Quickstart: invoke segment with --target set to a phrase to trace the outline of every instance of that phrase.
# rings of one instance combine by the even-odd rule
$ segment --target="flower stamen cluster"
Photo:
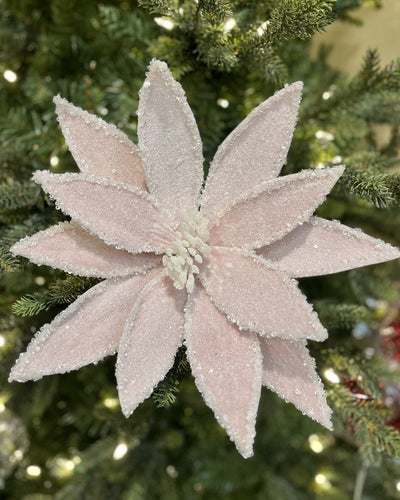
[[[173,281],[175,288],[181,290],[186,287],[187,293],[192,293],[194,288],[194,274],[199,274],[199,268],[196,264],[203,264],[203,257],[209,255],[210,251],[209,247],[206,242],[209,240],[208,220],[197,211],[193,211],[185,216],[179,231],[176,231],[176,238],[166,252],[162,260],[166,273]]]

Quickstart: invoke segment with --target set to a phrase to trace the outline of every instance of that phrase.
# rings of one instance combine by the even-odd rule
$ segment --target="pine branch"
[[[139,7],[150,14],[163,15],[167,16],[175,13],[175,9],[171,5],[172,2],[167,0],[138,0]]]
[[[26,207],[31,207],[36,203],[40,195],[41,191],[40,187],[36,184],[29,181],[24,181],[20,182],[16,180],[10,179],[8,182],[3,182],[0,186],[0,211],[5,211],[14,210]]]
[[[371,312],[364,306],[356,304],[335,303],[325,300],[319,300],[314,302],[314,306],[322,323],[330,330],[352,330],[356,325],[358,323],[362,321],[368,322],[371,318]]]
[[[76,298],[99,281],[92,278],[87,278],[76,276],[68,276],[67,278],[56,281],[49,286],[48,290],[43,290],[26,295],[19,299],[13,304],[12,309],[13,313],[19,316],[31,316],[36,315],[55,306],[73,303]]]
[[[182,378],[189,369],[189,365],[186,359],[184,348],[180,348],[177,353],[173,368],[168,373],[163,381],[158,384],[152,395],[152,397],[157,407],[170,407],[176,400],[176,393],[179,392],[179,385]]]
[[[8,248],[6,248],[0,245],[0,267],[3,271],[8,272],[13,272],[18,270],[21,268],[21,264],[19,259],[15,257],[9,252]]]

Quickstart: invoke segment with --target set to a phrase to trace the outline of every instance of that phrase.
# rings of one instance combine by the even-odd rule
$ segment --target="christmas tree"
[[[317,55],[311,55],[312,36],[336,21],[357,22],[357,9],[362,3],[378,9],[380,2],[275,0],[267,1],[151,0],[98,2],[69,0],[1,0],[0,123],[1,152],[0,243],[1,312],[0,351],[0,497],[10,499],[184,499],[211,498],[323,499],[399,498],[400,418],[400,308],[400,259],[323,276],[300,277],[298,286],[329,333],[327,341],[307,343],[325,387],[328,404],[333,410],[333,431],[329,431],[265,388],[258,409],[254,457],[243,459],[197,390],[199,372],[190,343],[178,349],[174,364],[150,396],[127,418],[122,414],[115,381],[115,356],[108,356],[98,364],[20,384],[8,382],[9,372],[20,352],[24,351],[35,333],[92,287],[103,286],[98,278],[82,273],[70,273],[44,265],[38,266],[9,250],[20,240],[58,224],[66,228],[70,220],[53,202],[43,181],[44,191],[31,177],[37,171],[50,170],[49,179],[68,172],[69,179],[76,179],[78,168],[67,146],[76,155],[60,111],[66,101],[56,98],[64,140],[52,100],[57,94],[121,129],[134,144],[150,118],[137,113],[139,88],[142,102],[156,80],[144,76],[152,58],[166,62],[175,80],[181,83],[198,126],[203,148],[205,177],[222,142],[252,110],[288,83],[305,82],[297,123],[282,175],[294,180],[301,170],[312,169],[312,178],[321,176],[324,168],[343,174],[315,214],[320,218],[335,220],[399,247],[400,172],[399,167],[400,61],[381,66],[378,52],[370,49],[354,78],[329,65],[329,48],[321,46]],[[194,291],[190,278],[181,285],[171,263],[176,254],[165,254],[163,262],[176,287]],[[209,250],[194,242],[188,250],[200,265]],[[384,127],[388,138],[383,142],[378,132]],[[115,301],[115,316],[124,305]],[[351,269],[351,253],[343,269]],[[296,84],[281,91],[286,96]],[[157,61],[152,68],[167,67]],[[47,179],[42,173],[34,178]]]

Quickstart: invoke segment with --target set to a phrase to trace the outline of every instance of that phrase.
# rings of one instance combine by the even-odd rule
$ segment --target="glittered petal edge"
[[[275,268],[271,263],[251,252],[244,249],[217,247],[212,247],[208,259],[199,276],[204,289],[216,306],[225,314],[229,320],[243,330],[247,330],[265,337],[276,337],[290,339],[303,339],[307,338],[318,341],[324,341],[327,337],[327,332],[319,320],[318,316],[299,289],[296,281],[289,278]]]
[[[133,308],[126,322],[123,334],[120,341],[116,369],[117,386],[122,410],[125,416],[129,417],[140,403],[150,396],[156,386],[173,366],[176,353],[183,340],[183,310],[186,293],[175,289],[169,279],[162,272],[144,287]]]
[[[51,323],[44,325],[31,341],[26,352],[21,354],[11,371],[9,381],[14,381],[24,382],[31,379],[36,380],[46,375],[68,372],[97,361],[109,355],[114,354],[117,349],[127,316],[134,303],[137,289],[141,290],[141,284],[153,276],[154,271],[150,271],[148,275],[140,275],[119,280],[106,280],[96,285],[80,296],[76,301],[55,317]],[[114,310],[117,302],[119,308],[118,313]]]
[[[154,199],[148,193],[133,185],[87,174],[68,173],[64,174],[53,174],[47,171],[37,171],[33,177],[51,197],[55,199],[58,207],[86,230],[96,235],[107,244],[134,253],[147,252],[164,253],[174,235],[172,228],[175,224],[167,213],[161,211]]]
[[[203,162],[201,138],[194,117],[181,86],[173,77],[165,62],[154,59],[150,64],[147,77],[139,93],[138,126],[138,138],[148,190],[158,201],[161,207],[169,212],[177,221],[181,221],[184,215],[198,206],[200,191],[203,179]]]
[[[293,341],[278,339],[260,339],[261,350],[263,357],[263,385],[277,393],[279,397],[292,404],[303,413],[330,430],[332,429],[331,417],[332,411],[327,404],[324,388],[316,370],[315,360],[310,356],[305,341]]]
[[[118,250],[112,246],[108,245],[102,240],[84,230],[76,222],[64,222],[39,232],[30,237],[26,237],[13,245],[10,250],[13,254],[23,256],[38,265],[45,265],[60,269],[68,273],[89,277],[110,278],[128,276],[138,273],[142,273],[161,264],[160,257],[149,253],[131,254],[123,250]]]
[[[141,188],[145,188],[145,180],[138,147],[120,130],[114,124],[109,124],[100,118],[70,103],[59,95],[54,97],[53,101],[56,105],[56,111],[61,128],[67,144],[78,166],[83,173],[89,173],[101,177],[108,177],[113,179],[135,184]]]
[[[187,355],[196,384],[206,403],[213,411],[219,424],[225,429],[228,435],[244,458],[248,458],[253,455],[253,444],[256,432],[255,427],[261,389],[262,358],[258,338],[245,332],[240,332],[235,325],[231,324],[226,318],[212,303],[204,291],[199,287],[189,298],[186,306],[185,317],[185,344],[187,348]],[[200,313],[201,318],[196,317]]]
[[[244,194],[239,200],[234,200],[216,217],[215,222],[210,228],[210,245],[221,246],[231,246],[256,249],[282,238],[296,227],[309,219],[315,210],[325,199],[327,195],[344,171],[343,165],[319,170],[304,170],[296,174],[280,177],[258,186],[252,191]]]
[[[359,229],[350,228],[334,220],[328,220],[313,216],[309,221],[298,227],[281,239],[269,245],[259,249],[257,253],[266,259],[271,261],[277,268],[292,277],[306,277],[330,274],[368,265],[380,263],[400,257],[400,251],[391,245],[365,234]]]
[[[302,82],[296,82],[280,90],[253,110],[228,136],[219,147],[212,162],[202,198],[203,213],[211,220],[233,199],[237,199],[241,193],[251,190],[254,186],[277,176],[286,159],[297,119],[297,114],[301,98]]]

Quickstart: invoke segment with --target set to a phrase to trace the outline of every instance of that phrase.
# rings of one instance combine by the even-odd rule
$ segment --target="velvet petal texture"
[[[100,179],[91,175],[70,173],[55,175],[45,171],[38,171],[33,178],[54,198],[61,209],[87,230],[94,233],[109,245],[115,245],[117,249],[124,249],[133,253],[148,252],[163,253],[174,238],[174,233],[171,227],[172,222],[169,216],[158,208],[149,194],[133,185],[121,183],[106,179]]]
[[[202,209],[204,214],[212,220],[231,202],[261,183],[274,178],[278,175],[286,159],[297,117],[303,83],[297,82],[280,91],[253,110],[233,131],[220,146],[211,164],[210,169],[202,199]]]
[[[330,419],[331,411],[327,404],[323,386],[316,372],[315,362],[309,353],[304,341],[283,340],[275,338],[273,339],[260,339],[261,350],[263,358],[263,384],[273,390],[283,399],[294,404],[298,409],[324,426],[331,430],[332,426]]]
[[[130,141],[128,137],[114,125],[108,123],[96,116],[73,105],[57,95],[54,100],[59,121],[67,144],[78,166],[83,173],[89,173],[101,177],[107,177],[126,182],[135,184],[140,187],[145,188],[145,182],[143,169],[138,147]]]
[[[147,185],[150,193],[154,195],[161,207],[169,211],[179,222],[190,209],[197,208],[199,195],[203,179],[202,163],[203,163],[201,138],[194,117],[185,97],[184,92],[180,84],[174,80],[166,64],[160,61],[155,60],[150,64],[148,75],[140,92],[138,132],[139,145],[142,156]]]
[[[212,247],[205,271],[200,275],[204,288],[215,304],[230,320],[241,328],[265,336],[298,339],[308,338],[319,341],[326,339],[327,333],[319,321],[318,317],[299,290],[296,283],[276,270],[264,260],[249,252],[219,247]]]
[[[122,411],[128,417],[142,401],[150,395],[155,387],[173,365],[176,352],[182,342],[183,332],[183,310],[186,294],[175,289],[170,281],[161,275],[149,283],[141,294],[127,320],[123,335],[120,341],[116,371],[119,395]]]
[[[31,237],[27,237],[13,245],[10,250],[17,255],[24,256],[34,263],[40,265],[46,265],[63,270],[69,273],[102,278],[129,276],[135,273],[142,273],[148,269],[161,265],[160,256],[149,253],[132,254],[109,245],[96,236],[89,233],[76,223],[72,222],[64,222],[37,233]]]
[[[207,404],[213,411],[220,424],[224,427],[242,455],[246,458],[253,454],[252,447],[255,435],[255,424],[260,395],[261,383],[261,355],[258,337],[241,331],[234,325],[213,305],[204,291],[199,287],[189,300],[186,314],[185,331],[187,354],[196,383]]]
[[[272,261],[275,267],[292,277],[305,277],[329,274],[399,258],[400,254],[398,249],[377,239],[370,237],[360,230],[351,228],[336,221],[332,221],[312,216],[309,221],[296,228],[283,238],[271,244],[260,249],[258,253],[265,258]]]
[[[145,284],[159,272],[155,270],[145,274],[119,280],[107,280],[96,285],[79,297],[75,302],[62,312],[49,324],[43,326],[30,343],[25,353],[21,355],[11,371],[9,380],[24,381],[32,379],[36,380],[48,374],[63,373],[70,371],[100,360],[105,357],[116,352],[123,332],[126,319]],[[118,304],[118,314],[115,314],[115,304]]]
[[[241,200],[231,206],[226,207],[219,217],[215,225],[211,227],[209,245],[258,248],[270,242],[281,238],[299,224],[307,220],[321,203],[337,181],[344,170],[342,166],[318,170],[305,170],[297,174],[280,177],[258,187],[255,193],[246,193]]]

